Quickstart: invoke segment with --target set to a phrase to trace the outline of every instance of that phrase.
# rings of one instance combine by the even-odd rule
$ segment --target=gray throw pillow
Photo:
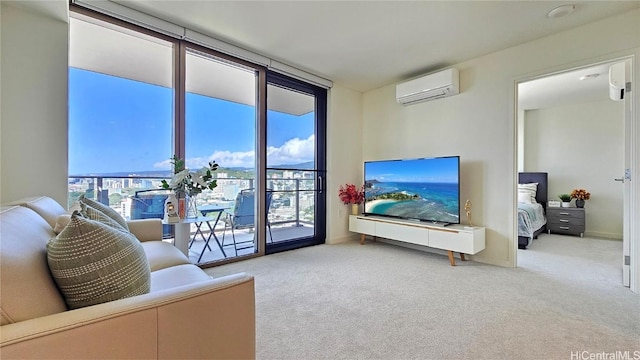
[[[91,199],[86,198],[83,193],[78,200],[81,205],[89,206],[95,209],[100,211],[115,221],[128,231],[129,229],[126,220],[121,216],[114,210],[108,206]]]
[[[96,221],[85,218],[74,212],[68,225],[54,238],[47,245],[47,257],[50,271],[69,308],[74,309],[147,293],[150,291],[150,267],[141,244],[131,233],[114,228]]]

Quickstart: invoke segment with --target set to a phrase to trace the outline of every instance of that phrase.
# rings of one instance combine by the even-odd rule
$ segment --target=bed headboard
[[[538,183],[536,195],[536,201],[542,205],[546,210],[548,198],[548,173],[544,172],[522,172],[518,174],[518,184],[534,183]]]

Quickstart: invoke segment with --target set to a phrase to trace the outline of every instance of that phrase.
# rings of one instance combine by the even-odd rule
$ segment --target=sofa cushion
[[[98,202],[91,199],[86,198],[84,194],[79,197],[79,201],[81,205],[83,204],[91,207],[95,209],[100,211],[111,218],[118,223],[127,230],[129,230],[126,220],[121,216],[114,210],[108,206]]]
[[[26,207],[17,207],[3,208],[0,213],[0,312],[2,316],[1,323],[3,325],[67,311],[64,300],[51,277],[47,263],[46,244],[55,235],[50,225],[36,212]]]
[[[158,270],[178,265],[186,264],[190,264],[189,259],[179,250],[174,246],[166,242],[160,241],[147,241],[141,243],[149,263],[152,272]]]
[[[11,203],[11,205],[18,205],[26,207],[31,209],[44,218],[51,227],[54,228],[56,221],[58,216],[66,213],[65,209],[57,202],[53,199],[49,197],[45,196],[37,196],[35,197],[30,197],[19,200]]]
[[[151,292],[154,292],[181,286],[203,281],[206,281],[212,278],[197,266],[192,264],[183,264],[155,271],[151,273]]]
[[[47,244],[47,255],[50,271],[69,308],[73,309],[147,293],[150,289],[150,267],[141,244],[131,233],[114,228],[96,221],[84,218],[74,212],[67,227]]]

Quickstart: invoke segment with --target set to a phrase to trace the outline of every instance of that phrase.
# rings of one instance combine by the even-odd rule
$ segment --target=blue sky
[[[171,89],[84,70],[69,68],[69,174],[73,175],[170,169],[169,159],[173,154],[172,146],[173,98]],[[214,160],[223,167],[254,167],[255,147],[255,113],[253,107],[189,93],[186,98],[186,150],[187,166],[194,169],[203,166],[209,161]],[[267,152],[269,165],[292,164],[313,161],[314,127],[314,113],[298,116],[268,111]]]
[[[422,182],[445,183],[451,183],[458,182],[458,159],[454,157],[446,158],[416,159],[398,161],[373,161],[365,163],[365,172],[366,180],[370,180],[375,179],[384,182]]]

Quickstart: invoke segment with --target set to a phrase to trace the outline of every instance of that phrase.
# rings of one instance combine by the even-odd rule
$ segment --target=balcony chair
[[[170,192],[167,190],[160,190],[152,189],[150,190],[144,190],[136,191],[131,202],[131,220],[139,219],[156,218],[164,219],[164,204]],[[163,225],[163,239],[173,238],[174,237],[172,225]]]
[[[255,227],[255,190],[251,188],[242,190],[237,194],[234,207],[232,212],[227,212],[224,220],[225,224],[222,241],[222,245],[224,242],[227,226],[230,227],[232,234],[233,244],[236,256],[238,255],[238,250],[241,250],[254,247],[255,245],[255,236],[249,241],[236,242],[234,229],[250,229]],[[272,197],[272,192],[267,190],[266,197],[266,211],[267,217],[265,215],[270,242],[273,242],[270,223],[268,219],[268,215]],[[251,245],[242,246],[243,244],[247,244],[250,243]]]

